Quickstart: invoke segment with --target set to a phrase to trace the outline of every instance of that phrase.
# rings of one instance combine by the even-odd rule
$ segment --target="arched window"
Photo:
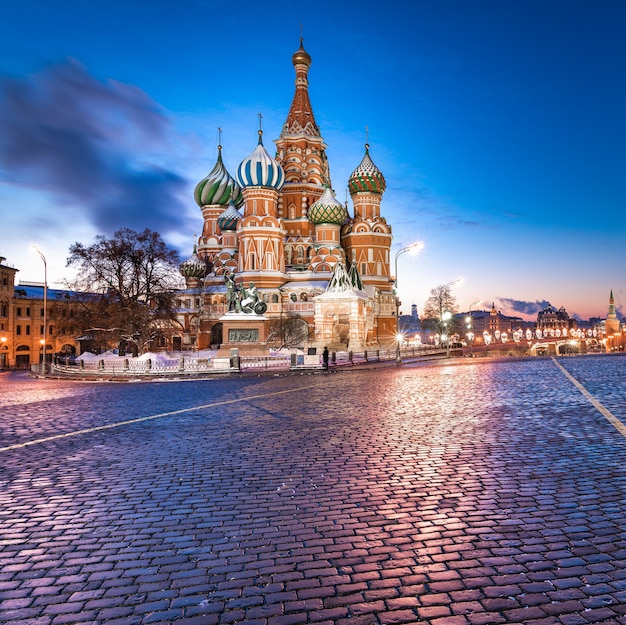
[[[300,300],[303,301],[307,301],[308,299],[307,293],[303,292],[300,295]]]
[[[8,317],[8,302],[4,301],[0,301],[0,317]]]

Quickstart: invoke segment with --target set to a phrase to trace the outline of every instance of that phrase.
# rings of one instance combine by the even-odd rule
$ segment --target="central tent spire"
[[[311,58],[304,48],[303,43],[303,39],[301,36],[299,49],[292,55],[292,60],[296,73],[296,78],[295,82],[296,88],[293,100],[281,136],[304,134],[317,137],[320,133],[314,117],[309,97],[308,88],[308,72],[311,65]]]

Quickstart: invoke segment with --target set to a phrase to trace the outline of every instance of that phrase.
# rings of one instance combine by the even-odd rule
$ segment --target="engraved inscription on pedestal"
[[[258,342],[259,337],[259,333],[258,329],[247,329],[229,328],[228,333],[228,339],[229,343],[238,342]]]

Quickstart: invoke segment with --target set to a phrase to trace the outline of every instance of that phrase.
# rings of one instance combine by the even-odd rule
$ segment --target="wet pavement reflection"
[[[274,625],[297,623],[427,623],[431,625],[626,623],[626,439],[616,424],[626,424],[626,356],[590,356],[485,362],[447,361],[435,365],[376,368],[325,374],[222,377],[208,380],[137,383],[68,382],[5,372],[0,379],[0,623],[66,623],[263,623]]]

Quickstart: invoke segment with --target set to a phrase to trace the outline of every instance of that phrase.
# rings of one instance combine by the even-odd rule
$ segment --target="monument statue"
[[[247,290],[244,287],[241,302],[241,306],[242,312],[246,313],[263,314],[267,309],[267,305],[261,300],[257,289],[253,282],[250,282]]]
[[[262,315],[267,309],[267,304],[261,300],[258,290],[252,281],[249,283],[248,288],[238,287],[235,281],[235,274],[227,270],[224,275],[226,287],[226,298],[227,312],[230,312]]]
[[[224,273],[224,278],[226,286],[226,298],[227,312],[241,312],[240,293],[235,281],[235,274],[229,270]]]

